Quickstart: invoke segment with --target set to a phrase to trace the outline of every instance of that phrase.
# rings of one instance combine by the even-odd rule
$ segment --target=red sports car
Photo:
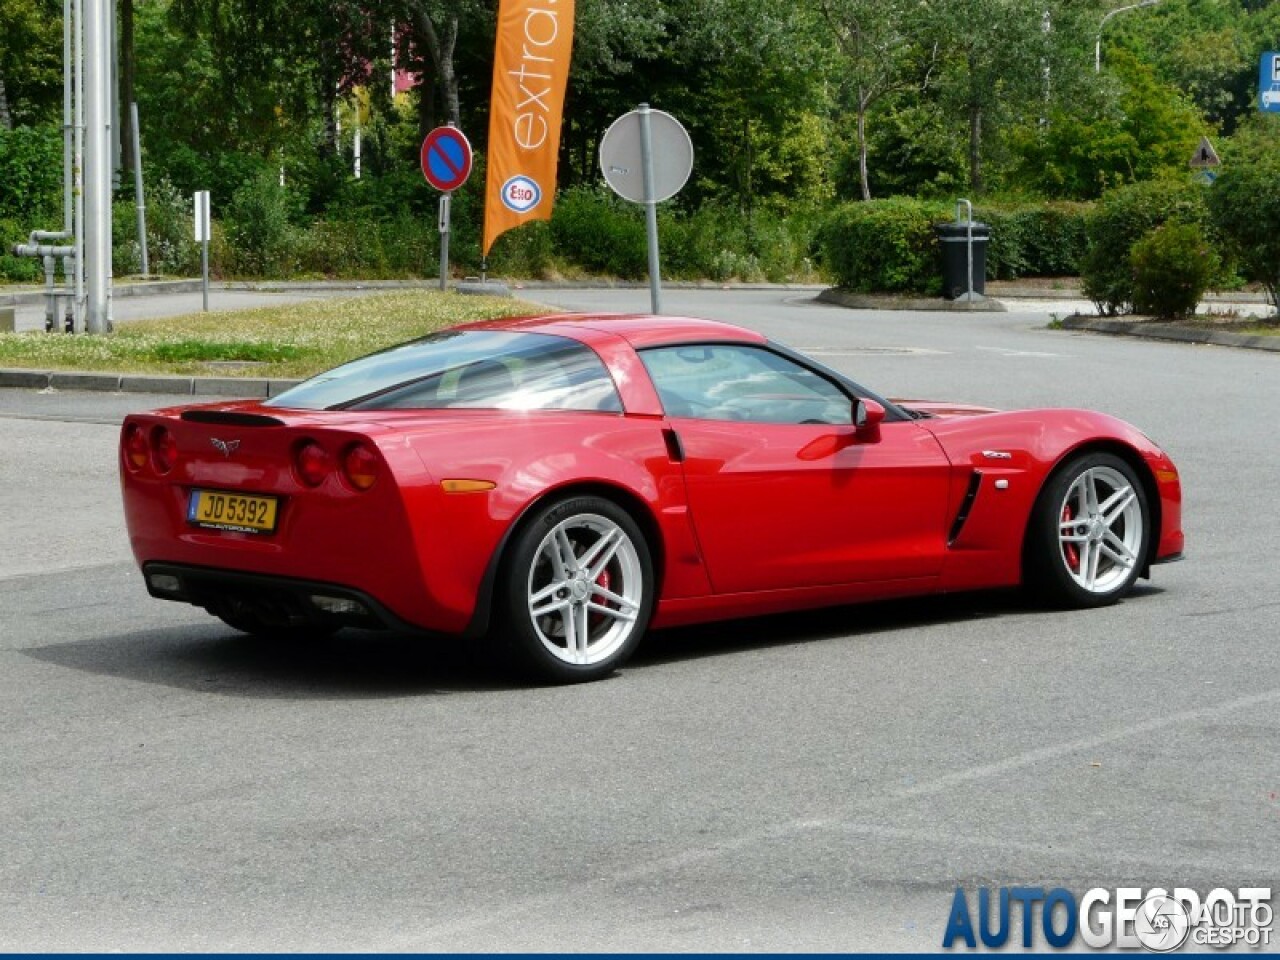
[[[1074,409],[1003,412],[955,404],[893,402],[753,331],[708,320],[639,316],[566,315],[479,323],[442,332],[337,367],[268,400],[183,406],[128,417],[121,433],[121,474],[130,541],[152,596],[199,605],[237,629],[256,634],[324,633],[346,625],[492,637],[545,677],[567,681],[600,678],[626,661],[648,628],[892,597],[1028,584],[1055,604],[1087,608],[1117,601],[1156,563],[1178,559],[1182,552],[1180,479],[1170,458],[1136,428],[1107,415]]]

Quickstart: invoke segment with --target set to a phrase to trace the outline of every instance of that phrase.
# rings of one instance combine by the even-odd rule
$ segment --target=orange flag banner
[[[499,234],[529,221],[550,219],[555,188],[563,106],[571,55],[574,19],[574,0],[501,0],[499,8],[488,143],[483,248],[485,257]]]

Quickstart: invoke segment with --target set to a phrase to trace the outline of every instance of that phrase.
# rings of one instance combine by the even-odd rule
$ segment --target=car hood
[[[925,414],[934,417],[952,417],[971,416],[995,413],[1000,412],[994,408],[970,404],[903,399],[893,399],[895,404],[908,410]]]

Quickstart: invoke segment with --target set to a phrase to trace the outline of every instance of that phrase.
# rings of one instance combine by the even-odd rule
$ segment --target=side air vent
[[[182,413],[181,419],[185,421],[243,427],[262,427],[285,426],[284,421],[266,415],[232,412],[204,410],[190,410]]]
[[[949,535],[948,546],[954,544],[960,535],[969,516],[982,482],[982,473],[975,469],[971,474],[966,492],[954,521]]]

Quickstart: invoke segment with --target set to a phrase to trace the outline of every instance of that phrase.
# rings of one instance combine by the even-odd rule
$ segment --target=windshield
[[[268,406],[309,409],[405,409],[484,408],[520,410],[557,409],[621,412],[622,404],[609,373],[595,352],[577,341],[554,335],[485,330],[455,331],[437,333],[345,364],[312,378],[266,402]]]

